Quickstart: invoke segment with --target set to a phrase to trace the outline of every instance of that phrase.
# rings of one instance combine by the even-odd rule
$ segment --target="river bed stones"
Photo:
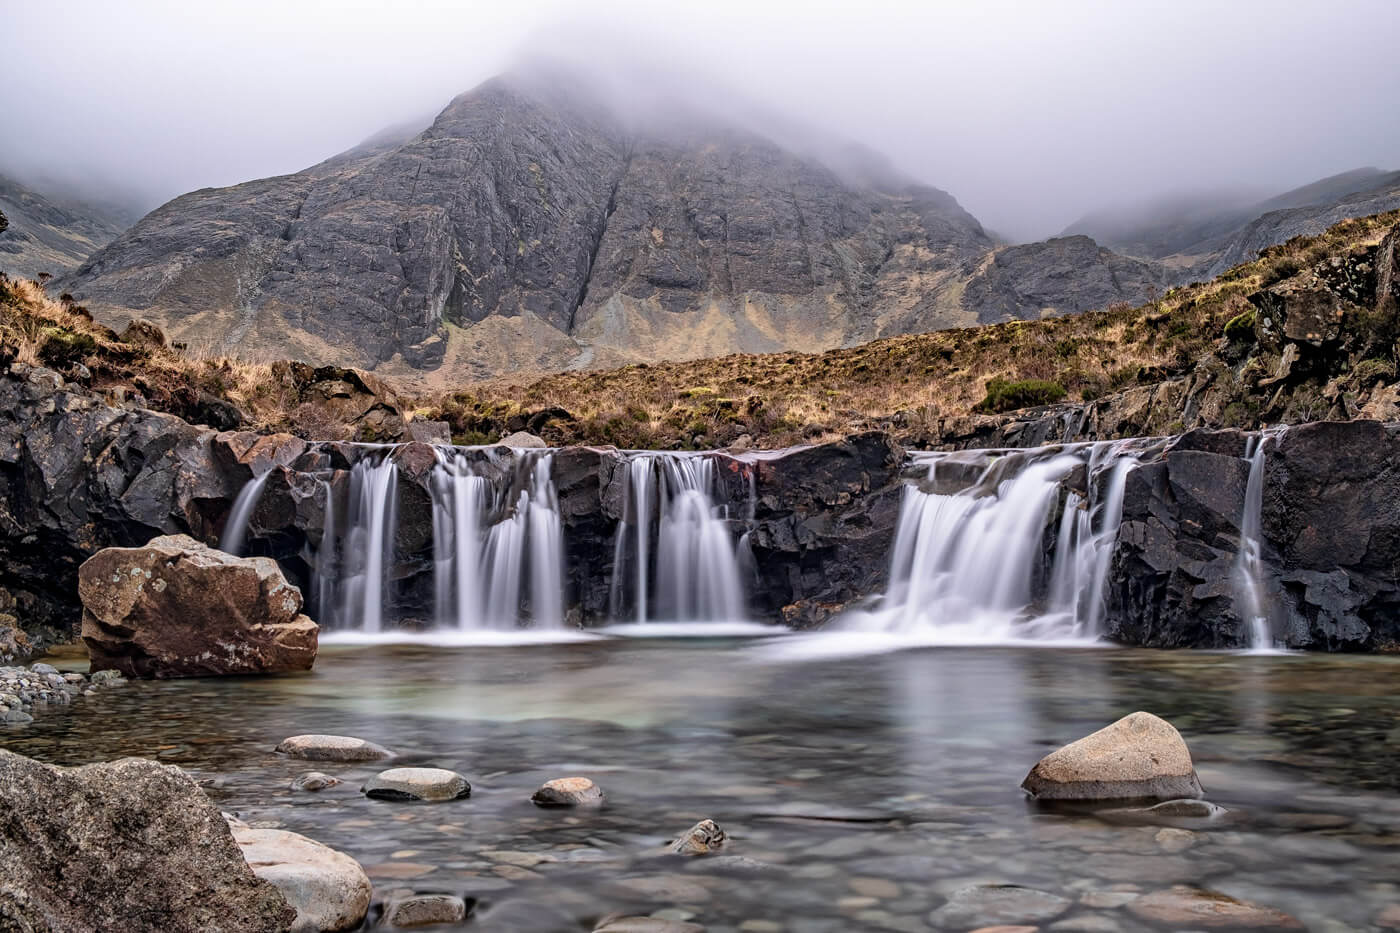
[[[1185,741],[1171,724],[1153,714],[1139,711],[1131,714],[1042,758],[1022,782],[1022,788],[1038,800],[1106,801],[1111,800],[1174,800],[1204,796]]]
[[[304,760],[352,763],[381,760],[393,757],[393,753],[381,746],[356,737],[322,734],[303,734],[286,738],[274,749],[278,753]]]
[[[319,626],[302,612],[302,593],[286,580],[276,562],[266,557],[241,558],[213,549],[187,535],[156,537],[143,547],[102,549],[79,568],[78,592],[83,604],[82,637],[88,648],[92,670],[113,669],[132,677],[160,678],[309,671],[316,655]]]
[[[584,807],[599,806],[603,803],[604,795],[602,789],[591,780],[584,777],[567,777],[548,781],[532,795],[532,802],[541,807]]]
[[[962,929],[1024,923],[1035,923],[1052,920],[1069,910],[1072,905],[1070,900],[1051,893],[1009,884],[976,884],[957,889],[949,897],[948,901],[929,915],[929,923],[938,929]]]
[[[723,829],[714,820],[706,819],[696,824],[670,844],[670,851],[682,855],[703,855],[720,851],[726,843],[727,837]]]
[[[323,772],[309,771],[296,776],[291,783],[291,789],[312,792],[317,792],[343,783],[340,779]]]
[[[253,828],[238,821],[230,821],[230,829],[247,862],[256,876],[276,886],[297,913],[291,928],[292,933],[326,933],[355,929],[361,924],[368,910],[372,892],[370,880],[358,862],[349,856],[299,834],[275,829]]]
[[[384,924],[397,928],[411,928],[431,925],[461,923],[465,919],[467,910],[465,901],[457,896],[445,894],[416,894],[391,899],[384,910]]]
[[[406,767],[386,770],[369,779],[361,789],[371,799],[402,801],[442,802],[468,797],[471,791],[470,784],[461,774],[445,769],[426,767]]]
[[[1236,899],[1214,891],[1186,886],[1176,886],[1170,889],[1154,892],[1133,900],[1125,907],[1131,914],[1145,921],[1176,929],[1302,930],[1304,926],[1294,917],[1276,909]]]
[[[182,770],[135,757],[76,768],[56,768],[0,749],[0,930],[116,930],[145,933],[283,933],[295,914],[277,888],[254,875],[218,810]]]

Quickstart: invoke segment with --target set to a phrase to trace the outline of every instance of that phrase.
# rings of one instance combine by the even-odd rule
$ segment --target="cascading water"
[[[1235,573],[1243,616],[1249,624],[1249,647],[1252,652],[1267,653],[1275,649],[1261,576],[1262,558],[1262,505],[1266,442],[1276,435],[1277,431],[1267,431],[1249,439],[1245,457],[1250,465],[1240,526],[1241,538]]]
[[[393,563],[397,525],[397,465],[386,457],[377,461],[366,459],[355,464],[351,470],[346,531],[341,554],[341,604],[337,614],[346,626],[367,633],[376,633],[382,630],[385,611],[385,596]]]
[[[716,478],[714,458],[700,455],[641,453],[632,456],[627,469],[627,516],[617,532],[611,600],[613,618],[621,618],[630,604],[635,621],[646,623],[659,618],[680,621],[736,621],[744,618],[746,600],[734,538],[729,531],[725,510],[714,503]],[[623,590],[629,579],[633,586],[630,595]]]
[[[234,502],[220,541],[220,549],[235,556],[241,556],[251,516],[261,496],[262,490],[272,471],[268,471],[254,477],[242,487]]]
[[[512,629],[528,623],[534,629],[559,629],[563,627],[563,535],[557,496],[551,476],[552,455],[521,454],[520,468],[512,483],[499,490],[463,452],[439,447],[439,461],[432,475],[436,605],[439,624],[464,631]],[[521,610],[528,593],[529,616]]]
[[[936,641],[982,643],[1024,639],[1090,639],[1099,636],[1104,612],[1103,588],[1121,517],[1125,479],[1135,463],[1122,442],[1107,442],[1046,450],[915,454],[916,462],[928,467],[924,484],[908,486],[903,499],[891,561],[891,584],[877,611],[852,613],[841,625],[848,630],[878,631]],[[953,492],[939,491],[958,480],[956,475],[941,483],[940,467],[965,477],[970,470],[980,470],[974,483]],[[1058,505],[1063,509],[1053,537],[1048,580],[1045,575],[1046,527]],[[1082,466],[1086,476],[1083,493],[1065,488],[1070,475]]]

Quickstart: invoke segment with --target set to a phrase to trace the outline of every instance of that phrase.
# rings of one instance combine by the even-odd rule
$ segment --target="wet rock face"
[[[155,538],[143,548],[106,548],[87,560],[79,570],[79,590],[84,606],[82,630],[94,670],[114,669],[133,677],[170,677],[265,673],[309,670],[315,658],[318,626],[302,612],[301,593],[286,581],[276,563],[268,558],[238,558],[210,548],[184,535]]]
[[[291,928],[295,912],[274,886],[255,877],[219,811],[181,770],[136,758],[72,769],[55,768],[0,750],[0,929],[59,930],[261,933],[283,933]]]
[[[1174,727],[1164,720],[1147,712],[1135,712],[1100,730],[1059,749],[1037,762],[1021,786],[1037,800],[1075,800],[1090,801],[1136,799],[1175,800],[1203,797],[1187,745]]]
[[[1288,647],[1333,650],[1370,650],[1400,642],[1395,608],[1400,605],[1400,587],[1392,569],[1400,559],[1400,432],[1392,425],[1359,421],[1313,423],[1291,428],[1266,444],[1262,497],[1263,601],[1273,638]],[[1249,645],[1249,621],[1240,615],[1239,541],[1248,473],[1242,434],[1228,432],[1191,432],[1176,440],[1163,456],[1130,472],[1126,489],[1123,518],[1108,584],[1108,634],[1118,641],[1155,647],[1244,647]]]

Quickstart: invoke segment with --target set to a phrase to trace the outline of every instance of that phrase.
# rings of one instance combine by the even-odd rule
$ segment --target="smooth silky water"
[[[1379,656],[1257,656],[1096,648],[938,648],[819,661],[768,663],[762,644],[736,638],[690,641],[611,639],[569,644],[460,648],[424,645],[327,646],[311,675],[133,684],[45,714],[5,739],[10,750],[69,765],[136,754],[190,769],[219,806],[254,823],[286,827],[345,851],[367,866],[380,899],[395,889],[452,892],[476,899],[471,929],[579,929],[610,912],[681,911],[714,930],[735,930],[746,920],[770,920],[789,930],[922,929],[948,892],[971,881],[1010,881],[1077,899],[1092,890],[1146,890],[1190,882],[1283,909],[1317,930],[1365,929],[1380,909],[1400,900],[1400,701],[1393,689],[1397,660]],[[1164,826],[1040,809],[1022,797],[1018,782],[1044,753],[1139,708],[1173,721],[1189,742],[1209,799],[1231,810],[1224,819]],[[443,804],[380,803],[361,796],[358,786],[377,768],[300,762],[272,754],[280,739],[302,731],[349,734],[384,743],[410,761],[461,770],[473,783],[471,799]],[[594,778],[609,795],[602,811],[545,811],[528,802],[542,781],[576,773]],[[708,816],[732,837],[727,852],[768,866],[656,855],[666,840]],[[313,768],[335,773],[346,783],[316,794],[289,790],[294,775]],[[1148,929],[1122,909],[1076,908],[1121,931]]]

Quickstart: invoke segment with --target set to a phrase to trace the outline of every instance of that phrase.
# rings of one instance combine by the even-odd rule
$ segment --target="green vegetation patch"
[[[987,382],[987,395],[974,407],[977,411],[989,413],[1000,413],[1025,408],[1051,404],[1063,400],[1067,394],[1066,388],[1058,382],[1032,379],[1013,382],[1002,379],[992,379]]]

